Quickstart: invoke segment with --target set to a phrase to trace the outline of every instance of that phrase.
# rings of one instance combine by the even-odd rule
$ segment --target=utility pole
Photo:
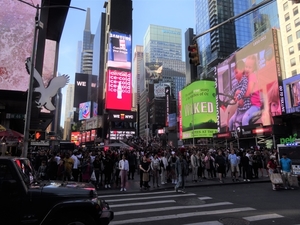
[[[244,12],[237,15],[228,19],[217,25],[199,34],[194,37],[193,36],[193,41],[195,41],[200,37],[217,29],[225,24],[235,22],[233,21],[249,13],[254,11],[259,8],[269,3],[276,0],[266,0],[249,9]]]

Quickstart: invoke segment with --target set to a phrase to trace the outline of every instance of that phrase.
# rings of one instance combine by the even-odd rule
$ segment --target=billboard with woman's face
[[[219,121],[218,126],[219,132],[235,131],[237,127],[246,126],[257,124],[269,125],[273,123],[273,116],[281,115],[285,111],[284,103],[279,52],[277,37],[277,30],[273,29],[258,38],[242,49],[234,53],[225,61],[218,65],[217,70],[217,104]]]

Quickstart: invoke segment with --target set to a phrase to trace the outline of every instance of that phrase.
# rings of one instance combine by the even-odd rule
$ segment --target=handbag
[[[91,181],[96,181],[96,178],[94,170],[93,171],[90,178]]]
[[[280,173],[272,173],[274,174],[270,174],[270,179],[273,184],[282,184],[283,182],[282,177]]]
[[[149,173],[148,172],[144,172],[143,175],[143,180],[144,182],[148,182],[149,180]]]

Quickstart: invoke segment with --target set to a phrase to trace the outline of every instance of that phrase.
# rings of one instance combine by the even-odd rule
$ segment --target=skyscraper
[[[234,20],[230,23],[227,23],[215,30],[198,38],[197,40],[200,52],[200,65],[198,68],[200,76],[214,76],[214,67],[235,51],[243,47],[256,37],[258,36],[272,27],[278,27],[279,23],[278,24],[276,0],[262,7],[247,15]],[[206,0],[195,0],[196,9],[196,35],[200,34],[217,25],[227,20],[244,12],[254,6],[262,2],[262,0],[225,0],[221,1],[213,0],[208,1]]]
[[[85,26],[83,34],[82,50],[81,55],[81,73],[92,74],[93,53],[93,48],[94,34],[91,33],[90,13],[90,8],[87,8],[87,10]]]
[[[137,108],[137,104],[139,103],[140,91],[141,89],[139,84],[140,84],[141,75],[143,66],[142,67],[143,57],[143,46],[139,45],[136,45],[134,51],[133,66],[132,70],[133,90],[133,108]]]

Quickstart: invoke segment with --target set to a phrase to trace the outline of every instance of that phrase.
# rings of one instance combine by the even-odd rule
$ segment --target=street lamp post
[[[83,11],[87,11],[84,9],[80,8],[71,6],[61,5],[45,6],[39,7],[39,5],[34,5],[29,3],[22,0],[19,0],[19,1],[32,7],[36,9],[35,21],[34,28],[34,34],[32,52],[31,57],[30,74],[28,91],[27,95],[26,112],[25,116],[24,133],[24,147],[22,153],[22,157],[27,157],[29,141],[29,134],[31,119],[32,98],[33,90],[34,76],[35,64],[36,52],[37,44],[38,30],[43,28],[43,24],[42,23],[39,19],[39,10],[43,8],[70,8],[77,9]]]

